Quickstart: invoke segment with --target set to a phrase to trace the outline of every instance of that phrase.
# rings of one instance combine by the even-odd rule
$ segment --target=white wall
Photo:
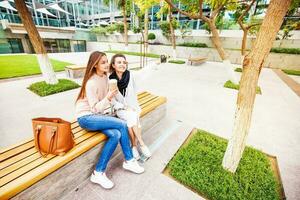
[[[238,30],[224,30],[220,32],[220,37],[224,48],[233,49],[240,49],[242,41],[242,31]],[[213,45],[209,34],[207,34],[205,30],[193,30],[191,35],[182,38],[178,30],[176,30],[176,44],[187,42],[195,42],[206,43],[209,47],[213,47]],[[288,48],[300,48],[300,31],[293,31],[293,35],[290,39],[282,41],[278,40],[274,42],[273,47],[279,47],[281,42],[281,47]],[[97,36],[97,41],[102,41],[102,42],[106,41],[111,42],[123,42],[123,35],[117,33],[107,36]],[[152,30],[148,32],[154,32],[157,38],[152,42],[157,42],[165,44],[170,44],[170,41],[165,38],[162,34],[160,30]],[[135,34],[129,31],[128,42],[135,43],[141,40],[141,34]],[[251,36],[248,36],[247,41],[247,48],[250,49],[252,45],[255,40],[255,38]]]
[[[270,53],[270,54],[265,62],[264,67],[278,68],[287,69],[295,69],[300,70],[300,55],[292,54]],[[176,50],[177,57],[180,58],[196,57],[196,56],[207,57],[209,61],[215,61],[219,62],[221,60],[217,52],[214,48],[201,48],[181,47],[177,47]],[[120,50],[124,51],[125,49],[124,44],[120,43],[87,42],[87,51],[93,51]],[[172,53],[171,46],[161,45],[149,45],[149,53],[162,54],[168,54],[171,56]],[[241,64],[241,55],[240,51],[236,50],[227,50],[226,51],[228,55],[231,62],[237,64]],[[139,52],[140,48],[140,44],[129,44],[128,51]]]

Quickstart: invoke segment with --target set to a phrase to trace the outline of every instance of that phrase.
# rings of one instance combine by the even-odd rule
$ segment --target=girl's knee
[[[121,137],[121,132],[117,130],[114,130],[113,138],[117,140],[119,140]]]

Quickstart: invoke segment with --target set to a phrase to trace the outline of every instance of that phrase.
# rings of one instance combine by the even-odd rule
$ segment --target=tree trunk
[[[27,32],[34,49],[37,56],[41,71],[46,83],[50,84],[54,84],[58,83],[58,81],[53,70],[52,66],[47,54],[42,40],[38,32],[34,23],[33,22],[31,15],[26,6],[25,2],[22,0],[15,0],[16,7],[17,9],[23,24]]]
[[[123,9],[123,13],[124,29],[124,38],[125,48],[127,51],[128,45],[128,35],[127,20],[126,5],[126,0],[122,0]]]
[[[238,94],[234,125],[233,131],[233,135],[229,142],[223,159],[222,166],[227,170],[234,173],[237,168],[246,144],[246,139],[249,131],[256,92],[256,88],[260,72],[264,61],[268,55],[278,32],[283,21],[285,15],[292,0],[281,1],[283,0],[271,0],[266,14],[254,45],[250,53],[246,55],[243,64],[243,71],[240,84],[240,89]]]
[[[222,60],[226,60],[227,58],[226,52],[225,51],[223,47],[222,46],[222,45],[219,35],[217,28],[216,28],[214,20],[209,20],[211,21],[207,21],[207,22],[212,34],[212,38],[211,38],[214,45],[217,50],[219,55]]]
[[[243,29],[243,34],[242,43],[241,52],[242,56],[245,56],[246,50],[247,39],[248,29]]]
[[[175,60],[176,58],[176,41],[175,36],[174,29],[172,24],[173,20],[171,9],[170,5],[168,10],[169,18],[169,24],[170,28],[171,40],[173,50],[173,54],[172,56]]]
[[[144,40],[146,49],[146,53],[148,50],[148,24],[149,22],[148,9],[145,9],[144,24]]]

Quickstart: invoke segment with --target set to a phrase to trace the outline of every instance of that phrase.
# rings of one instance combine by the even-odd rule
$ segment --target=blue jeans
[[[118,144],[119,141],[126,161],[127,160],[132,160],[133,156],[128,136],[128,128],[125,121],[119,119],[114,117],[102,115],[94,114],[86,115],[78,118],[77,120],[81,128],[91,131],[100,131],[105,134],[108,138],[106,143],[103,149],[99,159],[96,165],[96,171],[100,172],[104,172],[110,159]]]

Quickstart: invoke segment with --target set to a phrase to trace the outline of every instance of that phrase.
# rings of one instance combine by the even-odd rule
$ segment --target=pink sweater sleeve
[[[99,101],[99,98],[97,94],[97,90],[98,88],[95,82],[89,80],[86,85],[86,97],[91,108],[91,112],[95,113],[99,113],[104,114],[104,110],[110,105],[110,101],[105,97],[107,96],[102,97]],[[106,88],[102,88],[100,89],[104,89]]]

